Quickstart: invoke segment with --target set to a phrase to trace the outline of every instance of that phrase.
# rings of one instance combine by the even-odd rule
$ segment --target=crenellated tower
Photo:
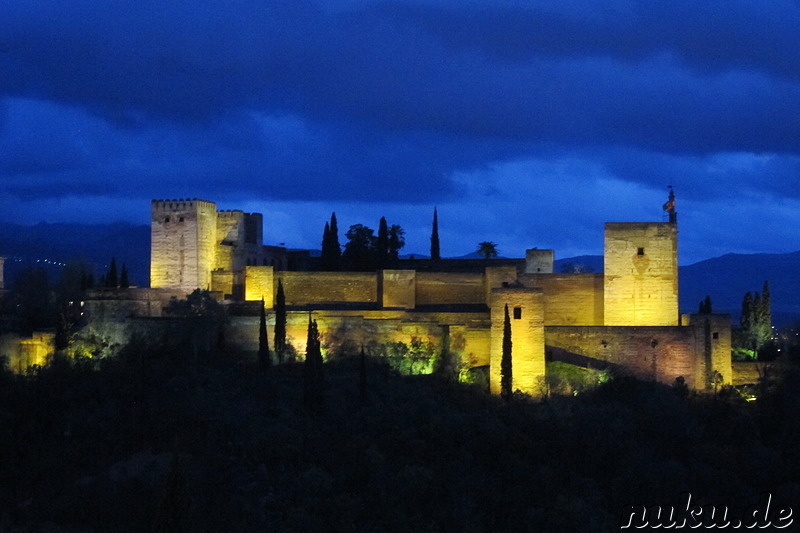
[[[677,244],[677,228],[674,195],[671,189],[669,199],[663,209],[669,213],[669,222],[657,223],[606,223],[604,249],[604,323],[608,326],[672,326],[679,325]]]
[[[151,237],[151,288],[172,288],[190,291],[198,288],[211,289],[211,271],[216,267],[217,237],[217,218],[216,203],[197,199],[181,199],[177,200],[152,200]]]

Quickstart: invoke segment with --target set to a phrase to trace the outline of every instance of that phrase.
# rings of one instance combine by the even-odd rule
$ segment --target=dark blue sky
[[[608,0],[589,8],[584,1],[390,1],[104,0],[2,1],[0,13],[0,221],[105,222],[120,220],[148,224],[150,199],[196,197],[216,201],[220,207],[264,212],[266,242],[318,248],[323,224],[335,209],[342,230],[357,222],[376,227],[381,215],[407,229],[407,252],[428,252],[432,206],[439,208],[443,255],[461,255],[475,250],[479,241],[494,240],[504,256],[521,256],[532,246],[556,248],[556,257],[601,252],[603,221],[662,220],[667,184],[677,188],[682,264],[730,252],[786,252],[800,248],[800,4],[793,1]]]

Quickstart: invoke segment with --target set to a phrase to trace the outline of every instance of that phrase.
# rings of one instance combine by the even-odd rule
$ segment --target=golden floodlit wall
[[[608,326],[588,327],[572,327],[554,326],[545,329],[545,341],[547,348],[557,360],[577,356],[611,364],[619,371],[647,380],[653,380],[668,384],[672,384],[678,376],[683,376],[689,387],[704,388],[703,368],[696,356],[697,333],[696,328],[684,327],[612,327]],[[558,352],[563,349],[564,355]]]
[[[178,288],[190,291],[196,288],[208,289],[211,285],[211,272],[215,264],[216,244],[216,207],[214,203],[196,199],[188,200],[152,200],[151,209],[151,288]]]
[[[677,225],[673,223],[606,223],[605,228],[604,278],[604,325],[617,326],[667,326],[678,325],[679,318],[678,297],[677,234]]]
[[[245,301],[264,300],[265,308],[269,309],[274,306],[274,293],[276,289],[274,286],[274,267],[270,266],[245,266]]]
[[[378,277],[380,284],[378,291],[381,300],[380,305],[384,308],[390,308],[413,309],[416,305],[416,272],[413,270],[381,270]]]
[[[695,350],[701,370],[701,375],[708,376],[715,371],[721,374],[723,383],[729,384],[734,381],[731,353],[732,347],[730,321],[730,315],[724,314],[697,314],[683,315],[681,321],[684,326],[691,327],[695,332]]]
[[[543,291],[545,325],[603,325],[603,274],[552,274],[542,275],[529,274],[520,276],[520,281],[525,287],[539,288]]]
[[[450,273],[416,272],[416,305],[459,304],[482,304],[486,303],[483,273]]]
[[[512,354],[512,389],[533,395],[540,394],[540,383],[546,372],[545,363],[543,307],[543,296],[541,291],[535,289],[517,288],[501,288],[492,291],[491,306],[490,387],[492,393],[499,394],[501,389],[501,368],[505,307],[508,306],[511,326]]]
[[[281,272],[278,276],[282,280],[288,306],[300,305],[367,302],[374,303],[378,302],[377,288],[377,273],[373,272]],[[277,290],[277,280],[274,288]]]
[[[24,337],[11,333],[0,335],[0,355],[8,358],[8,368],[17,373],[23,373],[32,365],[45,365],[47,357],[55,352],[55,334],[50,332],[34,332],[30,337]]]

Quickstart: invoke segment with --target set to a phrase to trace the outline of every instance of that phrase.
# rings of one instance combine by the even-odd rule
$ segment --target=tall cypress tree
[[[286,347],[286,323],[287,319],[286,308],[286,301],[282,281],[279,277],[275,306],[275,316],[274,341],[275,349],[279,363],[283,363]]]
[[[258,359],[262,368],[270,367],[271,363],[269,351],[267,331],[266,316],[264,299],[262,297],[261,304],[259,330],[259,338]]]
[[[440,254],[440,247],[438,229],[438,218],[437,209],[434,207],[433,222],[432,227],[430,255],[432,260],[437,261],[441,259]]]
[[[378,236],[377,238],[375,251],[376,257],[376,264],[379,269],[383,268],[387,265],[389,248],[389,230],[385,217],[381,217],[379,224]]]
[[[359,378],[358,387],[360,402],[365,403],[368,399],[368,388],[366,364],[366,355],[363,344],[362,344],[359,356]]]
[[[109,288],[117,288],[119,284],[116,263],[115,258],[112,257],[109,269],[105,279],[105,286]]]
[[[510,401],[512,394],[513,377],[512,368],[512,350],[511,327],[508,305],[506,303],[504,313],[504,321],[502,347],[501,369],[501,395],[506,401]]]
[[[312,320],[311,314],[309,314],[308,334],[303,374],[304,374],[304,406],[307,413],[311,416],[315,416],[321,413],[324,400],[324,386],[323,363],[322,359],[318,328],[316,321]]]
[[[338,226],[335,212],[332,212],[329,228],[329,237],[330,245],[329,243],[331,262],[331,270],[337,271],[341,269],[341,257],[342,253],[338,235]]]
[[[749,332],[751,325],[753,317],[753,298],[751,293],[747,292],[743,297],[741,314],[740,317],[740,326],[744,331]]]
[[[129,288],[130,286],[128,271],[125,263],[123,263],[121,272],[119,280],[119,288]]]
[[[329,266],[331,262],[330,234],[330,230],[328,222],[325,222],[324,230],[321,245],[321,255],[320,259],[321,263],[321,267],[323,271],[328,271],[330,270]]]
[[[762,295],[761,306],[762,304],[761,321],[762,335],[764,339],[764,342],[768,342],[772,335],[772,326],[771,299],[768,281],[764,281]]]

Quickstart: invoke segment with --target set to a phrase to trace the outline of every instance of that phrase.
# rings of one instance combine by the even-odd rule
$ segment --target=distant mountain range
[[[34,226],[0,224],[0,255],[7,257],[5,275],[8,286],[23,267],[34,265],[44,266],[56,279],[61,269],[60,264],[72,260],[81,260],[93,267],[97,277],[105,273],[111,258],[115,257],[119,267],[125,262],[129,271],[132,285],[147,286],[149,281],[150,227],[119,223],[103,225],[51,224],[41,223]],[[679,268],[681,312],[695,312],[701,299],[709,294],[715,312],[731,313],[737,322],[744,292],[760,292],[764,281],[769,280],[775,325],[786,325],[800,322],[800,251],[786,254],[728,254]],[[566,270],[592,272],[603,272],[603,257],[591,255],[560,259],[555,262],[555,272]],[[474,252],[461,257],[467,259],[481,257]],[[421,254],[406,254],[419,258],[426,257]]]

